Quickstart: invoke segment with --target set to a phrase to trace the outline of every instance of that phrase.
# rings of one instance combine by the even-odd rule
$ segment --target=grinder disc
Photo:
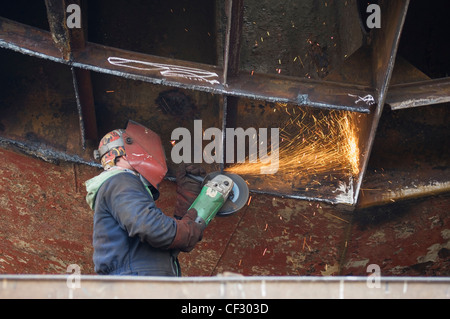
[[[236,212],[240,209],[247,203],[249,195],[249,191],[248,186],[244,179],[238,175],[228,173],[212,172],[205,177],[202,186],[204,186],[208,181],[212,179],[216,176],[220,174],[224,175],[232,179],[234,184],[231,192],[228,198],[224,204],[221,208],[217,213],[217,216],[225,216],[230,215]]]

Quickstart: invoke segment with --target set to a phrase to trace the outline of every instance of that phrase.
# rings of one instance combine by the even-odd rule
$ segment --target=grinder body
[[[217,213],[227,200],[233,188],[234,183],[232,179],[225,175],[219,174],[205,184],[200,193],[190,207],[196,209],[198,216],[195,221],[200,224],[202,228],[205,228],[216,215]]]

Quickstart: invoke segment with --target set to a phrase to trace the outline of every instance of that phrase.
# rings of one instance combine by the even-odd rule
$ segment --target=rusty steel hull
[[[259,99],[275,102],[292,103],[331,109],[343,109],[358,112],[369,113],[367,105],[357,105],[354,98],[348,94],[363,96],[374,92],[368,87],[358,86],[349,84],[315,81],[310,80],[278,76],[271,76],[255,73],[241,72],[239,78],[229,79],[225,85],[220,82],[223,78],[223,72],[221,68],[214,66],[141,54],[99,45],[92,43],[86,43],[84,50],[72,53],[72,58],[68,60],[61,56],[58,48],[54,46],[50,32],[22,25],[2,18],[1,25],[3,32],[0,42],[0,47],[75,67],[122,77],[132,80],[138,80],[156,84],[203,91],[212,93]],[[174,74],[171,76],[163,76],[170,73]]]
[[[382,276],[449,276],[449,266],[448,208],[450,197],[444,194],[427,198],[417,199],[408,203],[391,203],[383,206],[357,210],[351,213],[329,204],[257,194],[251,194],[251,200],[242,210],[232,216],[214,219],[205,231],[203,239],[191,253],[179,255],[183,276],[212,276],[227,272],[238,273],[247,276],[303,276],[352,275],[366,276],[368,264],[379,264]],[[92,212],[85,201],[86,192],[83,182],[101,172],[99,168],[61,162],[58,166],[18,153],[0,149],[1,156],[11,165],[0,168],[2,178],[0,192],[3,216],[0,231],[0,249],[1,253],[0,272],[6,274],[65,274],[70,264],[79,264],[82,274],[94,274],[92,258]],[[160,187],[161,197],[157,202],[158,207],[167,215],[173,214],[173,204],[176,200],[176,184],[165,180]]]
[[[160,135],[168,155],[171,150],[171,133],[180,126],[194,132],[194,120],[202,119],[203,128],[279,128],[302,112],[309,116],[326,115],[338,112],[349,115],[355,123],[359,152],[357,173],[337,175],[332,169],[316,174],[247,177],[251,191],[249,203],[239,212],[226,218],[214,218],[194,252],[180,255],[183,276],[206,277],[231,272],[249,276],[262,276],[253,283],[232,281],[230,288],[242,285],[258,291],[266,277],[296,276],[291,282],[270,281],[271,294],[281,287],[297,287],[300,282],[322,293],[324,288],[297,276],[367,276],[367,266],[377,264],[383,276],[449,276],[449,153],[449,80],[444,63],[438,63],[439,72],[430,72],[427,63],[436,68],[433,60],[420,64],[411,55],[422,50],[434,57],[436,53],[427,49],[428,42],[418,38],[413,50],[407,49],[415,33],[410,24],[417,23],[421,30],[439,30],[439,24],[423,25],[414,16],[423,11],[419,1],[380,1],[383,28],[366,32],[360,30],[355,1],[321,3],[310,0],[300,2],[309,10],[299,10],[299,1],[287,1],[291,5],[273,7],[273,1],[230,1],[202,2],[208,11],[195,10],[195,4],[163,1],[157,6],[168,10],[154,11],[172,26],[168,29],[153,29],[146,19],[124,25],[117,23],[121,17],[150,15],[156,2],[122,8],[119,2],[105,1],[82,6],[83,14],[89,16],[89,28],[80,30],[60,29],[67,14],[61,11],[66,3],[50,0],[41,3],[43,10],[22,19],[16,19],[21,6],[11,2],[0,19],[0,77],[3,88],[0,92],[0,153],[5,164],[0,167],[0,210],[4,217],[0,223],[0,274],[66,274],[69,264],[79,264],[83,275],[93,275],[92,252],[92,213],[85,203],[83,182],[102,171],[91,155],[103,133],[124,127],[129,118],[150,127]],[[161,186],[161,197],[156,204],[170,217],[176,198],[174,172],[177,167],[168,156],[169,175]],[[363,280],[350,289],[383,297],[381,290],[365,290]],[[208,172],[229,169],[228,163],[202,164]],[[94,291],[105,283],[93,277],[85,277]],[[47,286],[58,297],[62,277]],[[325,282],[335,288],[348,279],[335,281],[326,277]],[[313,138],[320,135],[327,142],[324,132],[312,126]],[[175,284],[191,289],[191,282],[182,279]],[[198,15],[212,17],[206,24],[198,23]],[[10,279],[19,285],[29,283],[18,278]],[[225,282],[212,280],[213,290]],[[153,32],[141,33],[142,24]],[[161,290],[172,285],[161,281]],[[406,25],[407,41],[402,43]],[[226,136],[222,136],[222,146],[227,144]],[[111,286],[120,286],[112,277]],[[181,31],[174,38],[171,30]],[[132,286],[127,283],[120,294]]]
[[[231,128],[237,125],[244,127],[249,123],[238,123],[239,109],[246,104],[247,99],[308,107],[320,110],[344,110],[360,114],[357,123],[359,133],[360,165],[358,175],[343,178],[340,183],[348,188],[343,192],[333,183],[320,187],[317,192],[299,192],[283,186],[281,192],[264,186],[252,189],[256,192],[288,196],[294,198],[320,200],[332,203],[342,203],[353,206],[357,203],[384,104],[389,102],[393,109],[444,102],[448,100],[448,79],[409,83],[410,79],[406,77],[388,89],[394,69],[399,41],[410,1],[381,2],[382,27],[365,33],[368,38],[358,52],[367,51],[363,54],[355,54],[329,72],[329,65],[323,65],[327,70],[319,74],[320,79],[266,74],[247,70],[240,59],[241,53],[245,56],[251,55],[246,47],[244,30],[254,32],[251,28],[243,23],[243,1],[231,1],[218,5],[216,13],[220,18],[223,10],[226,23],[217,27],[224,28],[223,54],[218,55],[223,66],[200,63],[129,51],[86,41],[82,30],[66,28],[63,22],[68,17],[61,2],[45,1],[50,32],[1,17],[0,23],[1,27],[0,47],[59,63],[70,68],[73,93],[68,93],[76,102],[77,118],[80,134],[68,144],[58,142],[51,150],[57,160],[64,158],[73,159],[81,157],[82,161],[94,164],[90,154],[99,136],[98,131],[106,132],[99,126],[104,119],[96,120],[96,113],[100,113],[98,92],[93,92],[92,72],[116,76],[131,81],[141,81],[156,85],[152,90],[162,90],[165,86],[216,94],[221,97],[220,122],[214,127]],[[40,153],[41,158],[49,158],[35,149],[45,150],[44,146],[35,143],[28,138],[30,132],[18,132],[14,135],[7,133],[2,140],[4,144],[20,144],[23,149],[29,145],[30,153]],[[318,43],[307,52],[314,55],[313,64],[327,56]],[[260,18],[260,12],[256,10],[248,12],[248,19]],[[127,111],[116,110],[124,116],[131,117],[136,109],[131,108]],[[66,125],[53,118],[53,125],[64,130]],[[285,186],[298,184],[298,181],[288,179]],[[260,45],[255,45],[254,51],[262,47],[263,36]],[[164,116],[151,121],[164,122]],[[312,190],[311,185],[301,185],[305,189]],[[163,130],[159,134],[166,136],[171,134]],[[355,65],[360,72],[354,76]],[[206,103],[218,103],[213,98]],[[38,134],[38,140],[47,138]],[[300,54],[293,59],[301,60]],[[226,135],[221,142],[226,144]],[[219,166],[224,169],[223,160]],[[108,88],[105,92],[115,92]],[[370,97],[367,103],[363,98]],[[339,6],[336,10],[345,10]]]

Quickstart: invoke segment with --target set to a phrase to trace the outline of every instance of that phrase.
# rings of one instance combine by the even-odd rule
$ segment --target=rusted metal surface
[[[241,41],[243,22],[243,17],[244,5],[243,0],[227,0],[225,3],[225,8],[227,19],[227,21],[224,50],[223,83],[227,84],[228,76],[233,77],[237,76],[239,72],[240,55],[241,47]]]
[[[273,276],[294,275],[317,275],[315,276],[338,274],[340,260],[349,218],[346,214],[338,211],[330,205],[311,202],[303,202],[293,199],[282,199],[268,195],[252,194],[251,203],[236,216],[239,220],[233,231],[228,233],[230,238],[219,260],[212,270],[210,274],[218,274],[228,271],[236,272],[246,275],[268,275]],[[205,246],[212,252],[221,251],[215,249],[213,232],[208,230],[205,237]],[[231,221],[217,219],[214,227],[223,227],[222,225]],[[191,271],[196,270],[197,264],[191,264]],[[207,251],[197,250],[201,257]],[[322,247],[329,247],[326,251]],[[221,236],[224,240],[227,236]]]
[[[45,0],[45,4],[47,9],[48,20],[53,39],[57,48],[61,51],[62,59],[69,61],[72,57],[72,50],[70,38],[70,31],[65,22],[66,20],[66,8],[65,1],[61,1]]]
[[[450,137],[450,110],[447,104],[424,106],[417,108],[398,110],[385,109],[379,123],[378,132],[374,142],[374,156],[369,160],[368,167],[362,184],[360,198],[357,206],[362,207],[390,203],[414,197],[448,192],[450,157],[450,146],[446,142]]]
[[[79,281],[80,288],[69,288],[75,281],[74,277],[64,276],[8,276],[2,275],[0,279],[2,286],[0,290],[0,298],[9,299],[17,298],[32,299],[124,299],[136,298],[157,299],[257,299],[260,303],[264,303],[264,299],[421,299],[445,299],[450,298],[450,278],[415,278],[411,277],[395,278],[383,277],[377,278],[376,287],[371,278],[362,277],[233,277],[197,278],[181,279],[142,278],[107,276],[80,276]],[[218,305],[214,314],[232,311],[231,307],[224,309],[225,304],[218,301],[212,303]],[[176,313],[182,313],[182,305],[177,309],[171,309]],[[269,302],[267,311],[274,312]]]
[[[373,102],[374,103],[372,90],[366,86],[303,79],[243,72],[238,73],[237,67],[238,63],[238,45],[233,42],[231,46],[234,53],[230,61],[232,65],[231,70],[233,76],[228,81],[227,86],[222,85],[215,78],[214,73],[220,79],[218,68],[189,62],[190,68],[207,73],[192,75],[185,75],[184,71],[170,70],[170,66],[188,66],[187,62],[139,54],[92,44],[88,44],[85,49],[72,52],[72,60],[67,63],[73,67],[78,67],[142,80],[152,83],[178,86],[203,90],[224,94],[228,100],[224,104],[224,112],[228,115],[223,117],[225,121],[222,127],[234,127],[233,113],[237,108],[238,98],[248,96],[253,98],[285,103],[289,102],[299,105],[311,105],[320,109],[341,109],[368,113]],[[169,66],[168,73],[155,69],[150,73],[149,64],[155,65],[162,65]],[[299,196],[288,192],[289,196],[293,195],[298,198],[313,198],[317,199],[324,197],[307,194]],[[80,125],[82,129],[82,143],[84,146],[84,124],[82,115],[80,112]],[[229,38],[236,38],[239,30],[232,32],[231,25],[228,30]],[[242,4],[234,11],[233,16],[238,15],[242,10]],[[361,100],[363,96],[370,96],[372,100],[368,102]],[[172,76],[185,84],[178,83],[174,84]],[[78,84],[75,79],[76,93],[78,93]],[[126,58],[114,57],[123,54]],[[204,84],[211,85],[206,90]],[[195,87],[189,86],[195,82]],[[351,204],[354,200],[349,201],[345,201]],[[79,94],[76,94],[79,103]],[[83,107],[79,107],[83,112]]]
[[[357,50],[353,53],[340,65],[332,70],[325,78],[327,81],[349,83],[360,85],[362,86],[373,87],[373,71],[371,67],[372,55],[370,46],[364,45]],[[358,72],[354,72],[354,70],[358,70]]]
[[[308,178],[271,180],[266,177],[249,182],[253,192],[247,207],[233,216],[215,219],[207,229],[204,238],[192,253],[180,255],[184,276],[210,276],[229,271],[249,276],[290,276],[367,275],[367,265],[380,265],[382,275],[421,276],[449,276],[448,174],[448,106],[444,104],[395,111],[383,107],[384,102],[397,105],[446,102],[448,93],[448,79],[430,80],[413,67],[400,67],[397,46],[408,5],[407,1],[381,1],[383,28],[367,35],[366,42],[359,50],[338,52],[341,65],[332,65],[326,54],[324,42],[312,41],[307,51],[311,68],[324,63],[315,80],[303,78],[299,70],[304,51],[293,59],[283,45],[288,42],[295,46],[299,40],[283,41],[286,34],[276,28],[266,30],[261,22],[271,10],[265,1],[257,11],[258,20],[252,21],[253,13],[244,15],[245,44],[250,45],[253,61],[246,59],[238,63],[238,44],[230,41],[230,58],[223,68],[182,58],[163,57],[123,50],[99,44],[72,41],[75,34],[59,43],[66,47],[70,44],[72,60],[67,60],[55,44],[50,32],[0,18],[1,73],[5,86],[1,93],[0,146],[18,149],[48,162],[46,163],[1,148],[0,152],[7,165],[0,167],[0,203],[5,217],[0,224],[0,273],[25,273],[64,274],[69,264],[79,264],[83,274],[93,274],[91,238],[92,213],[84,202],[84,181],[100,172],[98,163],[93,162],[89,146],[84,150],[84,140],[95,139],[95,126],[100,134],[122,127],[130,117],[160,133],[170,151],[170,133],[177,127],[185,127],[193,133],[193,119],[202,119],[204,127],[276,127],[290,116],[273,112],[276,104],[290,112],[311,108],[311,115],[346,110],[356,120],[361,151],[359,173],[353,176],[350,188],[349,175],[338,178],[334,173],[312,178],[305,184]],[[157,204],[168,215],[172,214],[175,191],[175,184],[167,179],[161,186],[162,195]],[[258,53],[283,51],[283,64],[271,58],[252,73],[251,64],[260,61]],[[324,15],[353,12],[345,6],[336,11],[330,2]],[[272,46],[254,45],[253,38],[259,39],[258,29]],[[275,62],[280,74],[257,73]],[[92,90],[94,104],[81,102]],[[371,95],[375,104],[366,104],[361,98]],[[283,24],[298,30],[297,23],[286,20]],[[335,203],[348,203],[352,213]],[[274,19],[286,19],[285,15],[273,13]],[[229,38],[239,35],[229,27]],[[215,165],[206,165],[207,170],[219,170]],[[292,66],[292,73],[285,72],[285,65]],[[171,177],[176,166],[169,162]],[[319,31],[332,43],[330,34]],[[328,29],[333,19],[324,21]],[[358,37],[358,33],[351,33],[348,38]],[[249,48],[240,51],[247,57]],[[428,197],[410,200],[415,195]],[[92,84],[84,76],[90,73]],[[292,60],[285,64],[284,56]],[[94,119],[95,112],[103,115]],[[232,17],[243,13],[238,10]]]
[[[448,202],[450,197],[448,192],[443,194],[406,201],[398,202],[356,210],[352,223],[346,257],[342,265],[341,275],[365,275],[368,264],[377,264],[380,268],[380,272],[385,276],[449,276],[450,239],[449,234]]]
[[[312,199],[318,201],[332,203],[344,203],[352,206],[354,193],[353,181],[355,181],[359,173],[349,169],[347,159],[342,156],[344,152],[340,137],[347,133],[331,129],[337,121],[350,118],[356,129],[358,129],[357,122],[359,114],[342,111],[338,113],[334,111],[324,111],[313,108],[296,106],[290,104],[262,103],[256,100],[242,99],[238,103],[236,126],[244,129],[253,128],[268,128],[269,132],[274,129],[280,128],[280,135],[278,172],[271,174],[260,174],[260,167],[256,165],[253,169],[250,163],[247,170],[234,172],[244,175],[252,192],[301,199]],[[227,164],[227,169],[233,171],[234,168],[239,169],[239,165]],[[298,148],[290,149],[290,142],[296,143]],[[323,153],[336,155],[323,159]],[[331,164],[339,157],[339,163]],[[321,144],[329,146],[321,149]],[[353,159],[359,156],[355,153]]]
[[[57,34],[67,34],[64,30],[57,31],[57,20],[63,20],[65,13],[61,13],[61,8],[54,6],[49,2],[48,7],[51,30],[56,41],[66,48],[70,54],[70,61],[63,57],[64,62],[74,67],[122,76],[130,79],[147,81],[153,83],[205,91],[237,97],[248,97],[274,102],[289,103],[327,109],[337,109],[370,113],[372,103],[378,103],[374,113],[366,116],[360,121],[361,128],[360,141],[363,152],[360,171],[350,204],[356,202],[359,190],[383,105],[387,88],[392,71],[399,38],[408,3],[394,5],[387,3],[382,4],[385,27],[375,31],[373,50],[374,79],[375,89],[367,86],[304,79],[245,72],[238,72],[240,37],[242,21],[243,6],[241,2],[229,2],[226,7],[229,17],[229,23],[226,32],[224,71],[214,66],[135,53],[89,43],[85,47],[83,41],[71,45],[70,36],[58,38]],[[34,28],[17,24],[4,19],[3,24],[9,24],[8,28],[15,30],[15,37],[6,37],[3,41],[5,46],[22,50],[30,44],[25,43],[34,37],[39,40],[47,35]],[[80,111],[80,121],[82,145],[85,146],[83,113],[89,112],[89,136],[95,136],[92,95],[89,91],[89,81],[80,87],[87,88],[87,92],[80,95],[78,81],[74,76],[76,96]],[[232,99],[224,104],[226,114],[223,127],[234,127],[231,117],[236,117],[237,99]],[[43,57],[50,52],[45,46],[46,42],[42,41],[43,45],[40,52],[34,47],[26,52]],[[90,97],[86,106],[79,100],[84,97]],[[230,63],[232,79],[226,79]],[[370,102],[365,102],[362,97],[371,96]],[[305,198],[318,198],[320,197],[306,195]],[[36,36],[28,36],[36,31]],[[239,23],[232,23],[234,18]],[[379,97],[374,97],[376,90]],[[72,51],[72,46],[78,49]],[[53,54],[47,55],[53,59]]]
[[[98,138],[93,91],[90,71],[71,67],[72,74],[75,94],[78,110],[83,149],[85,149],[87,142],[91,143],[96,143]],[[69,44],[71,48],[71,59],[73,58],[72,53],[84,50],[85,46],[84,30],[75,28],[69,31]],[[65,24],[65,20],[58,22],[61,24]]]
[[[244,5],[242,0],[229,0],[225,2],[225,8],[227,20],[223,60],[223,83],[228,86],[228,79],[229,77],[233,78],[239,75],[239,69],[243,20]],[[223,95],[223,118],[222,131],[226,133],[226,128],[236,128],[236,122],[239,98],[235,96]],[[226,149],[223,153],[223,157],[221,165],[221,169],[223,172],[226,155]],[[227,134],[223,132],[222,141],[222,145],[226,145]]]
[[[242,49],[241,50],[241,70],[258,73],[277,75],[277,74],[309,79],[325,80],[328,73],[332,72],[342,64],[354,52],[362,45],[363,38],[357,14],[356,1],[335,1],[319,2],[312,0],[286,0],[282,2],[264,1],[245,1]]]
[[[442,103],[450,102],[450,81],[447,77],[442,79],[436,79],[427,81],[399,84],[390,86],[386,102],[394,110]]]
[[[230,81],[226,87],[220,82],[223,76],[223,69],[214,66],[146,55],[98,45],[91,43],[86,44],[85,50],[73,54],[73,61],[67,61],[61,58],[58,51],[53,44],[49,33],[38,29],[16,23],[2,18],[0,22],[2,33],[0,43],[1,47],[71,65],[75,67],[124,77],[128,79],[145,81],[156,84],[192,89],[214,93],[268,100],[274,102],[293,103],[299,105],[309,105],[320,108],[339,109],[368,113],[369,109],[367,105],[357,104],[355,96],[364,96],[373,92],[370,88],[337,83],[316,82],[311,80],[260,74],[252,74],[241,73],[237,80]]]
[[[428,196],[450,192],[450,182],[448,179],[450,172],[447,168],[437,169],[425,169],[422,165],[419,172],[409,172],[383,169],[382,171],[373,172],[369,172],[364,180],[360,197],[358,204],[358,208],[363,208],[378,205],[384,205],[413,198]]]
[[[390,1],[383,1],[380,3],[382,19],[381,22],[381,28],[373,30],[374,31],[372,51],[372,67],[373,83],[377,93],[376,100],[376,108],[374,112],[362,119],[361,123],[364,128],[361,132],[360,136],[362,155],[360,174],[356,183],[355,190],[354,202],[357,202],[360,191],[361,184],[368,164],[373,143],[377,130],[378,125],[383,109],[389,84],[393,71],[399,40],[409,4],[408,0],[394,2]]]
[[[82,135],[81,142],[84,150],[86,147],[86,140],[89,140],[91,144],[98,141],[98,137],[96,119],[94,101],[90,71],[82,69],[77,69],[72,67],[71,69],[73,78],[74,88],[76,98],[77,102],[81,134]]]
[[[407,108],[445,103],[450,101],[449,79],[445,78],[432,79],[416,67],[400,56],[397,56],[395,65],[392,76],[391,84],[390,84],[386,99],[386,104],[388,104],[392,110],[399,110]]]
[[[370,104],[358,102],[359,98],[368,95],[374,95],[374,91],[369,87],[360,86],[342,83],[318,81],[306,79],[294,78],[278,75],[270,75],[247,72],[245,74],[242,70],[238,79],[230,79],[228,84],[229,90],[228,94],[272,102],[291,103],[297,105],[303,105],[326,109],[335,109],[366,113],[370,113]]]
[[[0,53],[4,62],[0,67],[2,71],[0,76],[3,88],[1,91],[2,113],[0,120],[2,127],[1,138],[4,143],[16,145],[22,149],[28,148],[30,153],[45,159],[54,161],[79,158],[75,161],[91,162],[91,152],[86,153],[82,148],[77,106],[72,81],[72,75],[70,69],[65,65],[19,54],[15,52],[2,49]],[[17,68],[18,64],[22,68]]]
[[[384,17],[381,21],[381,28],[374,30],[373,48],[373,68],[374,84],[378,94],[378,105],[377,114],[381,114],[382,108],[386,98],[385,96],[387,92],[392,74],[401,33],[406,16],[409,4],[409,0],[404,0],[395,2],[387,1],[381,1],[381,15]]]
[[[0,39],[0,46],[3,48],[10,49],[25,54],[30,55],[49,60],[62,63],[67,63],[61,56],[61,52],[54,44],[49,32],[40,29],[34,28],[3,18],[0,18],[0,27],[2,31]]]
[[[0,149],[1,154],[7,164],[0,167],[1,177],[0,200],[3,217],[0,227],[0,273],[57,274],[64,272],[69,264],[76,263],[87,273],[92,273],[91,249],[92,233],[92,213],[86,209],[84,201],[85,192],[83,184],[86,178],[98,172],[98,168],[90,168],[64,162],[60,166],[32,158],[28,156]]]
[[[450,196],[443,195],[417,200],[411,203],[391,203],[375,210],[360,210],[352,214],[331,205],[252,193],[248,206],[232,216],[214,219],[206,230],[202,240],[190,254],[179,254],[183,276],[209,276],[231,271],[247,276],[286,276],[367,275],[367,265],[380,264],[382,275],[421,276],[450,276],[448,254],[450,241],[447,208],[450,203]],[[1,149],[1,154],[8,166],[1,166],[1,203],[4,216],[0,225],[1,247],[0,274],[64,274],[69,264],[79,264],[82,274],[93,274],[92,255],[92,212],[84,201],[85,189],[82,182],[99,173],[101,169],[82,165],[62,162],[58,165],[48,163],[19,154]],[[168,215],[173,214],[173,203],[176,199],[175,182],[164,181],[160,188],[161,196],[156,204]]]

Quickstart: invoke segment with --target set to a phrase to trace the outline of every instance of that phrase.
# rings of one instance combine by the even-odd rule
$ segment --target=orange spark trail
[[[279,169],[277,175],[289,176],[293,178],[328,173],[356,176],[359,172],[360,151],[358,144],[358,129],[355,119],[355,114],[348,111],[311,109],[297,106],[291,107],[286,104],[276,103],[276,110],[285,112],[287,119],[280,129],[279,158]],[[266,164],[260,162],[254,163],[237,163],[225,169],[226,171],[237,174],[254,176],[260,174],[260,168]]]

